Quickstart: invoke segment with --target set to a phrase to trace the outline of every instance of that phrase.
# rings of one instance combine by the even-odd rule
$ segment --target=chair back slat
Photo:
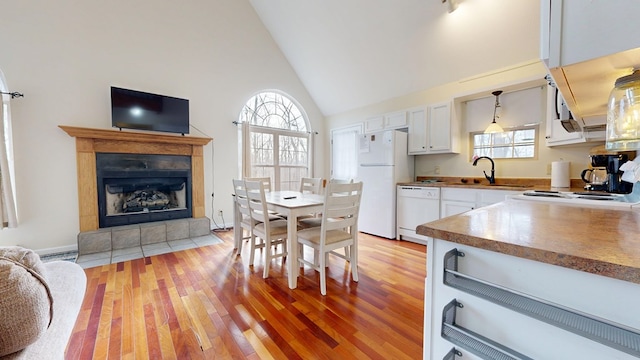
[[[362,192],[362,182],[354,183],[336,183],[330,182],[325,190],[325,199],[321,229],[323,236],[329,230],[349,228],[352,232],[357,230],[357,223]]]
[[[267,206],[265,196],[265,192],[264,183],[260,181],[245,181],[245,185],[247,193],[248,206],[250,210],[250,216],[254,221],[263,222],[268,226],[269,218]]]
[[[302,179],[301,177],[300,188],[300,192],[305,193],[317,194],[321,194],[322,192],[322,178],[309,178],[303,177]]]
[[[248,181],[257,181],[262,183],[264,188],[264,192],[271,192],[272,190],[271,178],[269,177],[248,177],[243,180]]]
[[[247,193],[244,180],[240,179],[233,179],[234,190],[235,196],[235,200],[238,206],[239,211],[243,216],[250,217],[249,202],[248,204]]]

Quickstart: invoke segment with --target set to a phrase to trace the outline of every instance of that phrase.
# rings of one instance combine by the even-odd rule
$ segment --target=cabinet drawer
[[[490,204],[494,204],[505,200],[508,195],[513,195],[521,193],[516,191],[494,190],[481,190],[478,194],[478,200],[481,205]]]
[[[449,200],[475,203],[477,198],[476,194],[477,194],[478,190],[474,189],[456,188],[450,188],[444,187],[446,188],[442,188],[441,197],[444,200]]]
[[[580,335],[563,328],[495,303],[475,294],[443,284],[445,254],[454,248],[466,255],[458,259],[457,270],[460,274],[468,275],[498,287],[530,296],[543,302],[597,319],[602,319],[637,333],[640,328],[640,308],[626,304],[621,299],[635,299],[640,297],[640,285],[538,262],[436,239],[432,248],[432,266],[428,269],[433,275],[434,288],[425,304],[431,304],[432,324],[431,328],[435,354],[442,353],[451,348],[452,344],[439,338],[440,325],[433,324],[439,321],[439,315],[446,304],[455,299],[464,305],[456,321],[460,326],[480,333],[490,339],[533,358],[631,359],[635,357],[611,345],[606,345],[586,336]]]

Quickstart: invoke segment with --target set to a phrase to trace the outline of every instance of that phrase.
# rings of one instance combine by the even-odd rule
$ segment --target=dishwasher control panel
[[[440,188],[431,187],[409,186],[398,186],[398,192],[397,197],[410,197],[428,199],[440,199]]]

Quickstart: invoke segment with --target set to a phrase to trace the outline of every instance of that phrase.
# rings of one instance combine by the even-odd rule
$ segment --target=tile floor
[[[218,244],[223,241],[216,236],[211,234],[198,237],[162,242],[139,246],[78,256],[75,262],[84,268],[88,268],[110,264],[125,261],[182,250],[194,248],[202,246]]]

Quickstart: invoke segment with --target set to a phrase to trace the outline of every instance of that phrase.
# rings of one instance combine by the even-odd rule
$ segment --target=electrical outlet
[[[223,211],[221,210],[218,211],[218,216],[221,217],[223,216]]]
[[[434,169],[434,173],[436,174],[440,174],[440,166],[438,165],[436,165]]]

